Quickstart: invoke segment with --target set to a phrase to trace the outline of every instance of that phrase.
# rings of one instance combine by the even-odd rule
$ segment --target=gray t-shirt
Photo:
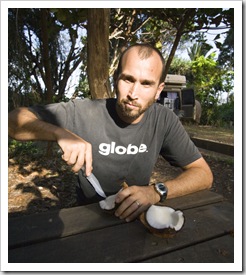
[[[160,104],[154,104],[146,111],[142,120],[136,124],[127,124],[121,121],[118,116],[115,109],[116,99],[99,99],[95,100],[83,99],[78,99],[66,103],[62,103],[31,107],[30,110],[34,112],[41,119],[67,129],[80,136],[88,142],[92,144],[93,154],[93,172],[99,181],[106,195],[110,195],[118,192],[123,182],[126,181],[128,185],[148,185],[152,171],[160,153],[172,165],[182,167],[200,158],[201,155],[190,139],[176,115],[172,111]],[[80,171],[79,176],[80,186],[88,185],[88,183]],[[91,196],[88,192],[87,197]]]

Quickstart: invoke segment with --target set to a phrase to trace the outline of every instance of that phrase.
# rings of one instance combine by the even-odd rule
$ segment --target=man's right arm
[[[73,171],[77,172],[85,165],[87,175],[91,174],[92,168],[92,151],[91,144],[87,142],[75,134],[68,130],[60,127],[41,120],[32,112],[28,108],[22,107],[14,110],[9,113],[8,117],[8,126],[9,136],[17,140],[25,141],[30,140],[35,140],[56,141],[61,148],[63,152],[62,158],[66,161],[68,165],[73,165]]]
[[[9,136],[17,140],[25,141],[30,140],[37,140],[56,141],[55,133],[59,127],[41,120],[39,120],[37,116],[27,108],[21,107],[10,112],[8,116],[8,126]]]

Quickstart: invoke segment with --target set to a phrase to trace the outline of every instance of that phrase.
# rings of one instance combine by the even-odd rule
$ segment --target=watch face
[[[160,202],[162,202],[166,199],[168,191],[167,187],[162,183],[158,183],[154,186],[156,186],[156,191],[160,194],[161,198],[160,197]]]
[[[160,190],[160,191],[165,192],[166,191],[166,187],[162,184],[160,183],[159,182],[158,187]]]

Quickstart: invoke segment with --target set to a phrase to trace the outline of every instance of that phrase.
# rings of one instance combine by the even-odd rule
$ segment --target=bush
[[[234,106],[233,102],[229,102],[218,106],[217,109],[217,126],[223,126],[221,127],[230,126],[231,122],[232,124],[234,120]]]
[[[58,149],[57,146],[52,146],[56,144],[53,143],[40,141],[19,141],[9,138],[8,145],[8,152],[9,158],[21,159],[25,159],[27,157],[30,159],[36,159],[40,157],[47,157],[58,153]]]
[[[219,105],[215,104],[212,106],[206,107],[202,106],[202,111],[201,124],[205,125],[209,125],[219,127],[230,127],[233,125],[234,117],[234,106],[233,102],[228,102],[230,103],[226,103]]]

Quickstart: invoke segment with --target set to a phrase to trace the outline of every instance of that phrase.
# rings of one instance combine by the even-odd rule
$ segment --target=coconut
[[[168,238],[169,237],[173,237],[177,231],[179,231],[182,227],[184,223],[184,219],[183,212],[179,210],[175,211],[173,208],[169,207],[156,205],[151,205],[148,210],[140,215],[140,221],[148,228],[150,232],[160,237]]]
[[[118,193],[110,196],[109,196],[105,199],[100,201],[99,204],[102,209],[110,212],[114,212],[117,209],[118,205],[115,201],[115,199]],[[122,187],[119,192],[128,187],[127,183],[125,182],[123,182]]]
[[[115,208],[116,204],[115,202],[116,194],[106,197],[106,199],[99,201],[99,203],[100,207],[104,210],[111,210]]]

